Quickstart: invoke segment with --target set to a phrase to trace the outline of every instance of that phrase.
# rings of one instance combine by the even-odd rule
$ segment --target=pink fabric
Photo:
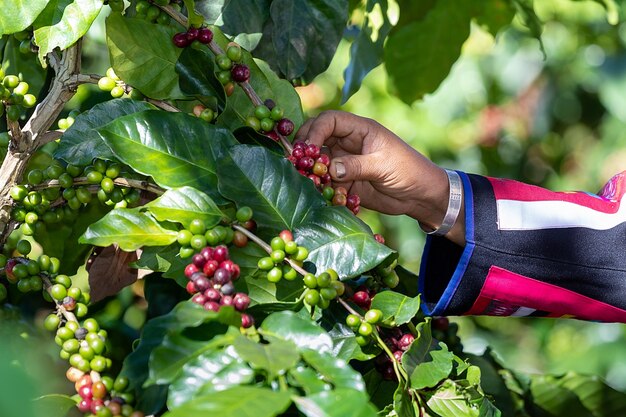
[[[517,181],[497,178],[487,178],[492,184],[496,199],[501,199],[523,201],[562,201],[575,203],[606,213],[615,213],[619,208],[619,202],[626,190],[626,170],[610,179],[600,193],[596,196],[582,192],[555,192],[539,187],[522,183]]]
[[[539,281],[492,265],[489,271],[479,296],[467,315],[509,315],[513,314],[522,307],[551,313],[549,317],[561,317],[566,316],[589,320],[626,323],[626,311],[580,294],[557,286]]]

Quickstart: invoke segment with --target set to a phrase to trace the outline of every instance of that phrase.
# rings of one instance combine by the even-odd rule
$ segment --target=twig
[[[42,134],[39,138],[39,139],[42,144],[42,145],[56,140],[60,138],[63,135],[64,131],[62,130],[51,130]]]
[[[160,195],[166,191],[157,185],[144,180],[138,180],[119,177],[113,180],[114,184],[125,187],[139,189],[151,192]],[[45,181],[37,185],[31,187],[32,190],[40,190],[50,188],[56,188],[61,187],[59,180],[54,179]],[[78,177],[74,179],[73,185],[77,186],[82,185],[95,185],[88,181],[86,177]]]

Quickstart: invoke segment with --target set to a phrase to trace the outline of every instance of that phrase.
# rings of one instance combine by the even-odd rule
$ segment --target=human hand
[[[338,111],[327,111],[305,122],[296,135],[296,140],[302,140],[320,146],[326,145],[331,150],[331,163],[329,171],[336,186],[343,186],[351,193],[359,195],[362,206],[387,214],[406,214],[418,220],[425,229],[436,229],[441,223],[448,207],[449,187],[447,175],[443,169],[439,167],[407,144],[395,134],[373,120]],[[463,219],[459,218],[451,231],[446,236],[457,243],[464,244],[464,234]]]

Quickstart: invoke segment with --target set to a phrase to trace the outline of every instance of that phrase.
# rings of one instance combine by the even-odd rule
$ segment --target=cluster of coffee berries
[[[75,120],[75,118],[81,113],[77,110],[75,109],[71,111],[70,112],[66,118],[60,118],[57,123],[59,129],[64,131],[68,129],[74,124]]]
[[[114,380],[110,377],[106,376],[96,379],[89,374],[85,374],[75,368],[70,368],[66,374],[69,381],[74,382],[78,397],[78,401],[77,408],[84,413],[92,413],[89,415],[113,417],[123,416],[134,417],[145,417],[143,412],[134,410],[128,399],[132,399],[132,395],[124,391],[128,388],[129,382],[127,378],[119,376]]]
[[[205,27],[197,28],[192,26],[185,32],[176,33],[173,37],[172,41],[176,47],[183,48],[190,46],[196,40],[203,44],[208,44],[212,42],[213,38],[213,33],[210,29]]]
[[[27,184],[14,186],[9,193],[15,202],[15,206],[12,212],[13,219],[18,222],[24,222],[21,229],[26,236],[45,230],[46,224],[51,224],[74,220],[79,209],[93,200],[93,192],[101,203],[117,207],[126,207],[136,205],[140,199],[140,192],[136,189],[116,185],[115,181],[123,172],[125,167],[117,162],[94,159],[91,165],[82,167],[70,164],[65,165],[60,161],[53,161],[45,170],[33,169],[26,174]],[[51,203],[60,198],[64,199],[67,204],[52,207]],[[38,190],[44,181],[49,181],[45,188]],[[99,186],[97,191],[90,187],[95,185]]]
[[[332,300],[343,295],[345,291],[345,286],[339,279],[337,272],[332,269],[328,269],[317,276],[311,273],[304,274],[303,281],[306,288],[304,295],[304,302],[310,306],[317,306],[323,309],[327,308]]]
[[[413,334],[404,332],[399,328],[393,328],[388,331],[389,334],[383,335],[383,340],[385,344],[392,353],[394,358],[393,360],[400,364],[401,363],[404,352],[407,351],[415,339]],[[396,377],[392,360],[384,351],[375,358],[375,367],[385,380],[396,380]]]
[[[98,80],[98,86],[100,90],[105,91],[110,93],[113,98],[118,98],[122,97],[125,93],[125,85],[115,73],[112,68],[108,68],[106,72],[106,76],[102,77]]]
[[[349,314],[346,318],[346,325],[357,333],[356,340],[360,346],[365,346],[371,342],[371,336],[375,330],[375,326],[382,320],[383,314],[381,310],[377,309],[370,309],[364,314],[363,318],[355,314]]]
[[[194,106],[192,111],[193,115],[207,122],[212,122],[217,116],[217,115],[216,111],[201,104],[199,104]]]
[[[152,2],[144,0],[140,0],[135,4],[136,17],[150,22],[161,24],[168,24],[172,21],[168,14],[162,11],[158,6],[171,6],[176,11],[181,12],[181,6],[179,1],[161,0],[152,0]],[[109,0],[109,4],[114,11],[123,11],[123,3],[122,6],[122,10],[119,10],[120,4],[115,4],[116,9],[111,3],[118,3],[121,0]]]
[[[208,311],[219,311],[222,306],[232,306],[238,311],[242,313],[242,327],[247,328],[254,324],[254,318],[245,312],[250,303],[250,299],[246,293],[236,292],[233,281],[238,280],[240,273],[240,267],[229,258],[229,252],[227,247],[223,245],[212,247],[207,245],[197,254],[193,255],[192,262],[185,267],[185,275],[189,280],[186,288],[189,294],[193,295],[191,299],[194,303],[201,305]]]
[[[29,84],[21,79],[16,75],[5,75],[3,70],[0,67],[0,77],[3,81],[0,85],[0,116],[2,116],[6,109],[6,115],[9,121],[17,121],[22,115],[24,109],[31,108],[36,104],[36,97],[32,94],[28,93],[29,89]]]
[[[184,259],[189,258],[198,253],[207,246],[215,246],[220,244],[227,245],[233,242],[235,233],[232,228],[220,225],[207,229],[205,222],[201,219],[193,219],[189,224],[187,228],[182,229],[178,232],[177,241],[181,247],[179,253],[180,257]]]
[[[330,163],[330,158],[327,154],[321,153],[320,148],[314,144],[307,144],[302,141],[296,141],[293,145],[293,149],[291,155],[287,158],[296,168],[300,174],[312,180],[315,186],[319,189],[326,200],[333,205],[345,206],[355,214],[359,213],[360,207],[360,198],[354,194],[348,194],[347,190],[343,187],[332,188],[331,176],[328,171]]]
[[[279,235],[275,237],[269,242],[272,250],[268,256],[259,259],[257,265],[260,271],[265,271],[267,280],[271,282],[276,283],[283,279],[290,281],[295,280],[299,274],[284,260],[289,256],[291,260],[301,263],[308,257],[308,251],[305,247],[299,246],[293,239],[292,233],[288,230],[282,230]]]

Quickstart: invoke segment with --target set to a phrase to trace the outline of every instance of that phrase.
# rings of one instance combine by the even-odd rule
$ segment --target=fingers
[[[378,164],[375,157],[371,155],[346,155],[332,159],[329,171],[333,180],[342,182],[363,181],[380,181],[383,174],[379,168],[380,164]]]
[[[350,137],[356,139],[359,143],[366,136],[367,132],[368,119],[363,118],[346,112],[336,111],[325,111],[315,118],[311,119],[304,123],[295,136],[295,140],[304,140],[319,147],[325,144],[331,147],[339,139]]]

